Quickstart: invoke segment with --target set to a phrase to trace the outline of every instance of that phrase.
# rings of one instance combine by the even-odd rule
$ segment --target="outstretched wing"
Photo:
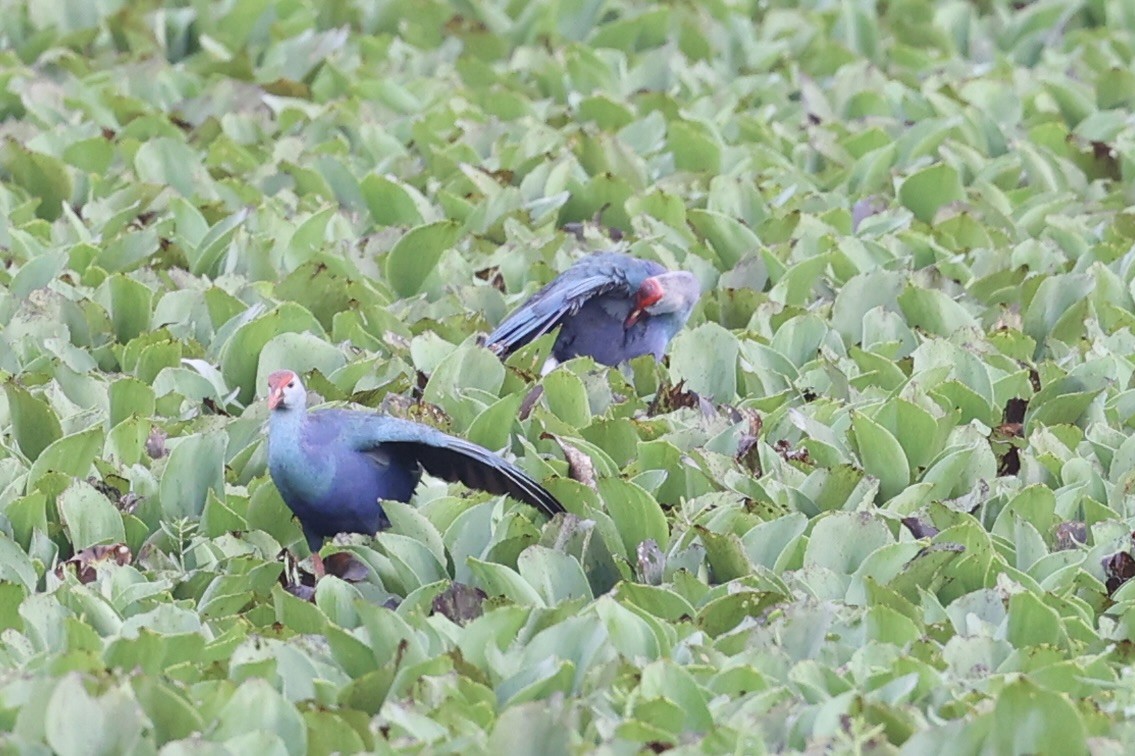
[[[643,262],[619,253],[599,253],[582,259],[552,281],[506,318],[485,339],[485,345],[499,355],[505,356],[555,328],[565,316],[575,313],[585,302],[594,297],[613,292],[623,293],[630,297],[637,283],[631,280]]]
[[[451,481],[458,481],[469,487],[497,494],[505,494],[531,505],[550,516],[566,511],[561,503],[548,491],[524,471],[485,448],[421,424],[385,416],[351,413],[355,421],[351,430],[352,443],[359,452],[383,450],[404,458],[415,459],[429,474]]]

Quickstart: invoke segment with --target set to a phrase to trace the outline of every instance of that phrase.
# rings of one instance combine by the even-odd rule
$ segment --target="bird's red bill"
[[[661,283],[653,276],[644,280],[635,294],[634,307],[624,323],[625,328],[629,328],[641,319],[644,314],[645,309],[657,303],[662,297],[664,293]]]

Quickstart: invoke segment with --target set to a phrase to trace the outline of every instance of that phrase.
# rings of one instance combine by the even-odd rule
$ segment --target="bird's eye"
[[[287,384],[287,388],[294,388],[295,384],[294,381],[292,381]]]

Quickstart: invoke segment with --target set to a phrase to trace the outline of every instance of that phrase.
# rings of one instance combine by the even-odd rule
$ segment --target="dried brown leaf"
[[[488,595],[480,588],[454,581],[446,590],[436,596],[432,603],[432,611],[442,615],[459,625],[463,625],[483,615],[483,604]]]
[[[586,454],[556,435],[548,433],[543,433],[540,438],[554,440],[560,448],[569,466],[569,477],[593,489],[597,487],[594,465],[590,457]]]
[[[134,560],[131,550],[123,542],[110,545],[96,545],[83,549],[70,558],[58,564],[55,570],[56,576],[62,579],[68,566],[74,569],[80,582],[85,584],[94,581],[97,576],[97,568],[103,564],[114,563],[120,565],[128,565]]]
[[[324,558],[323,562],[326,573],[337,577],[348,582],[360,582],[365,581],[370,571],[365,563],[355,557],[349,552],[336,552]]]

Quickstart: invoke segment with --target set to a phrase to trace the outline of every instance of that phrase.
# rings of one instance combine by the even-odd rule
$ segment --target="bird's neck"
[[[269,430],[270,438],[276,438],[282,440],[288,440],[294,443],[298,442],[300,434],[306,415],[306,410],[302,408],[274,409],[269,416]]]

